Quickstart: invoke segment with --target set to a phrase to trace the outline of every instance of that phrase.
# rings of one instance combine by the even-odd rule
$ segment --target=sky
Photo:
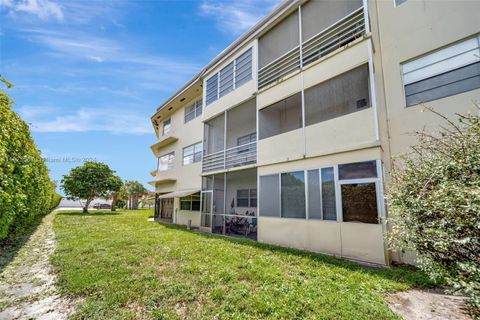
[[[13,0],[0,0],[0,74],[16,86],[8,92],[15,101],[14,108],[30,126],[33,137],[47,162],[52,180],[58,183],[69,170],[87,160],[94,160],[106,163],[125,180],[138,180],[151,190],[147,182],[154,179],[148,173],[156,168],[157,162],[150,149],[156,138],[150,119],[157,107],[169,97],[212,59],[277,5],[280,0],[234,0],[160,1],[156,0],[126,1]]]

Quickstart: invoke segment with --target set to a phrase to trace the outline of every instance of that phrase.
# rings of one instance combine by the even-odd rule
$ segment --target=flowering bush
[[[389,222],[393,228],[389,238],[392,249],[411,249],[416,252],[419,266],[434,278],[442,279],[456,290],[460,290],[469,296],[473,312],[478,316],[480,308],[480,119],[478,115],[459,115],[460,124],[456,124],[431,109],[429,110],[448,120],[449,126],[441,129],[440,133],[435,136],[419,132],[419,145],[412,147],[413,152],[402,157],[397,161],[392,174],[392,181],[387,193],[391,212]]]
[[[26,226],[36,217],[49,212],[53,206],[58,205],[58,197],[55,193],[54,184],[50,181],[45,163],[31,136],[28,125],[11,109],[13,102],[4,91],[0,89],[0,240],[5,239],[11,230]],[[0,81],[9,87],[13,86],[0,76]]]

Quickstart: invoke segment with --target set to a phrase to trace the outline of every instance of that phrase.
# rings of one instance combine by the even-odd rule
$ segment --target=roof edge
[[[152,118],[161,110],[191,86],[195,81],[200,79],[207,71],[213,68],[231,53],[237,47],[241,46],[243,43],[248,41],[258,33],[262,31],[264,27],[268,26],[271,22],[294,6],[305,1],[306,0],[285,0],[279,4],[275,9],[244,33],[237,39],[228,46],[214,58],[198,73],[185,84],[157,108],[155,113]]]

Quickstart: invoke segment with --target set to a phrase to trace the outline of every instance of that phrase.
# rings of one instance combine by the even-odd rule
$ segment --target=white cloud
[[[180,57],[163,57],[160,55],[149,55],[137,51],[133,51],[122,43],[111,39],[87,35],[82,33],[77,33],[73,32],[65,33],[38,28],[36,29],[22,29],[26,33],[28,39],[34,42],[42,44],[58,54],[64,55],[65,58],[78,58],[98,62],[109,62],[150,66],[158,68],[163,72],[173,72],[191,76],[200,69],[200,65],[186,61],[182,61]]]
[[[123,111],[119,109],[97,108],[83,108],[67,113],[59,114],[62,110],[49,107],[41,107],[25,106],[19,109],[20,114],[27,122],[31,124],[31,130],[34,132],[83,132],[96,131],[107,132],[117,134],[143,134],[153,132],[149,118],[137,112]]]
[[[0,7],[11,8],[13,5],[13,0],[0,0]]]
[[[279,0],[240,0],[236,1],[220,0],[204,0],[200,7],[200,14],[213,17],[217,22],[218,28],[222,31],[236,35],[243,33],[259,21],[281,1]]]
[[[22,12],[34,15],[43,20],[56,19],[54,20],[62,21],[64,18],[64,14],[61,7],[56,3],[46,0],[22,0],[24,1],[18,2],[14,5],[13,10],[17,12]]]

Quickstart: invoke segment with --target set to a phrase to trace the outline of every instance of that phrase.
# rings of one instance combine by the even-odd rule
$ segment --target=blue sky
[[[0,0],[0,74],[16,85],[9,93],[16,102],[15,109],[30,125],[35,140],[47,161],[52,179],[57,181],[72,168],[88,158],[108,163],[122,178],[139,180],[151,189],[146,183],[153,179],[148,173],[156,167],[156,160],[149,147],[156,140],[150,119],[156,108],[222,50],[278,4],[279,0],[267,0],[127,1]]]

